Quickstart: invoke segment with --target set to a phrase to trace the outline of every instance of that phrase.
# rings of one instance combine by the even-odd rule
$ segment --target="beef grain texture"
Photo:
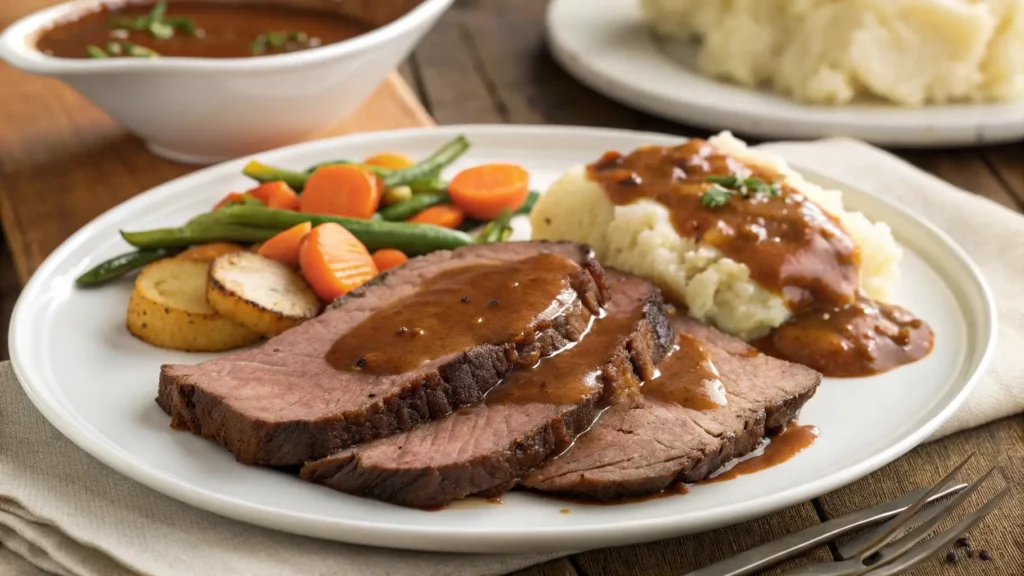
[[[157,402],[172,418],[172,425],[183,428],[223,445],[242,463],[282,466],[300,465],[357,444],[411,429],[477,402],[517,365],[533,365],[538,359],[578,339],[607,299],[604,273],[587,246],[575,243],[522,242],[472,246],[416,258],[339,299],[323,314],[268,341],[260,347],[194,365],[166,365],[162,367]],[[561,255],[581,265],[568,280],[576,294],[571,305],[553,319],[536,323],[524,341],[480,345],[436,359],[404,374],[383,376],[337,370],[324,358],[334,341],[378,310],[413,292],[423,280],[456,268],[491,261],[516,261],[544,252]]]
[[[703,479],[730,460],[755,450],[765,436],[779,432],[796,417],[804,403],[813,395],[822,376],[810,368],[754,353],[746,343],[683,316],[672,318],[676,328],[700,339],[707,345],[727,391],[727,406],[707,411],[698,411],[642,394],[638,389],[619,396],[593,427],[566,452],[525,477],[520,485],[534,490],[563,493],[599,500],[605,500],[658,493],[676,481],[693,482]]]
[[[437,507],[478,492],[499,493],[506,490],[525,473],[568,448],[578,435],[592,425],[600,410],[614,394],[654,375],[656,365],[670,349],[674,336],[659,290],[646,280],[609,271],[608,278],[611,299],[605,314],[573,348],[541,362],[539,368],[516,370],[480,404],[410,431],[348,449],[303,467],[302,478],[345,492],[412,507]]]

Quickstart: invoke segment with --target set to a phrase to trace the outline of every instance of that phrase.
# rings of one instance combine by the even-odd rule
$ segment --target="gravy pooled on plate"
[[[601,184],[614,204],[624,205],[648,198],[668,208],[676,233],[711,246],[750,269],[751,278],[764,288],[781,296],[794,317],[757,343],[762,350],[778,357],[802,363],[831,376],[863,376],[883,372],[924,357],[931,349],[934,335],[926,323],[896,306],[871,302],[859,293],[858,278],[860,260],[859,249],[837,219],[784,182],[783,177],[775,171],[746,163],[719,151],[704,140],[694,139],[676,147],[644,146],[627,155],[610,152],[588,168],[589,177]]]
[[[62,58],[153,57],[239,58],[294,52],[349,39],[372,30],[374,25],[327,10],[315,10],[268,3],[250,3],[240,4],[195,1],[173,2],[110,5],[60,24],[45,32],[37,42],[37,49],[46,54]]]

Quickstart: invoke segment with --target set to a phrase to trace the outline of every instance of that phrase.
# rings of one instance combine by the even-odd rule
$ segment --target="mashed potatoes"
[[[798,99],[814,103],[845,104],[859,95],[873,95],[905,106],[958,101],[1001,101],[1024,97],[1024,0],[639,0],[650,25],[661,35],[702,41],[697,63],[701,72],[749,86],[767,84]]]
[[[725,257],[715,248],[678,235],[670,220],[669,211],[650,199],[618,206],[611,202],[602,186],[588,179],[585,166],[578,166],[567,172],[541,196],[530,216],[533,239],[556,240],[574,240],[590,244],[603,264],[643,276],[655,282],[674,299],[686,304],[691,315],[746,339],[758,337],[787,320],[791,314],[781,297],[764,289],[752,280],[747,266]],[[748,149],[744,143],[726,132],[708,139],[716,148],[745,162],[771,168],[784,175],[788,184],[838,218],[861,252],[860,285],[866,296],[884,301],[898,277],[897,265],[902,255],[887,225],[871,222],[861,214],[844,210],[840,191],[821,188],[808,182],[773,155]]]

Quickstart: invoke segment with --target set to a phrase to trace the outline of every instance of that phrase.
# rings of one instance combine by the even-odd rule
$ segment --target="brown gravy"
[[[797,425],[794,421],[783,432],[766,440],[761,454],[739,460],[729,468],[716,475],[701,481],[697,484],[704,484],[715,483],[733,479],[740,476],[757,472],[785,462],[814,443],[818,436],[818,431],[816,427],[807,425]]]
[[[679,333],[675,345],[669,355],[660,363],[658,375],[641,387],[641,392],[646,395],[687,408],[699,411],[705,411],[720,408],[727,404],[726,391],[708,350],[700,341],[687,334]]]
[[[127,21],[147,16],[153,7],[153,2],[108,6],[56,26],[43,34],[37,42],[37,49],[46,54],[62,58],[91,58],[89,46],[97,47],[110,57],[131,56],[124,51],[124,46],[135,45],[167,57],[240,58],[297,51],[346,40],[372,30],[373,25],[327,10],[316,10],[263,3],[240,4],[194,1],[170,1],[163,22],[175,23],[173,36],[166,38],[156,36],[148,29],[135,30]],[[110,43],[116,43],[123,48],[114,48]],[[270,33],[283,33],[270,38]],[[190,25],[179,24],[187,19]]]
[[[694,139],[676,147],[644,146],[625,156],[611,151],[588,168],[589,177],[603,186],[612,202],[621,205],[644,199],[655,201],[669,209],[676,232],[717,248],[728,257],[749,267],[753,281],[782,297],[795,318],[762,341],[762,350],[774,356],[807,364],[829,376],[862,376],[883,372],[924,357],[932,348],[933,334],[926,324],[903,309],[867,301],[858,294],[859,251],[837,219],[782,181],[782,175],[763,167],[748,164],[720,152],[704,140]],[[717,190],[720,201],[709,206],[704,196]],[[750,189],[737,187],[736,182],[751,180],[756,184]],[[719,184],[731,178],[733,185]]]
[[[514,262],[499,262],[472,265],[447,271],[422,282],[415,292],[374,313],[336,341],[326,355],[328,362],[339,370],[379,375],[403,373],[451,353],[487,343],[522,341],[533,336],[533,327],[538,319],[553,317],[575,300],[576,294],[569,285],[568,277],[579,268],[577,264],[563,257],[551,254],[541,254]]]
[[[611,360],[616,348],[623,344],[642,314],[642,308],[638,307],[628,313],[607,316],[594,322],[588,333],[578,343],[550,358],[546,358],[531,369],[514,371],[485,397],[485,402],[490,405],[507,404],[547,404],[551,405],[574,404],[594,392],[596,387],[600,385],[599,378],[603,366]]]
[[[839,308],[809,309],[755,343],[758,348],[770,355],[781,357],[803,364],[831,376],[858,376],[883,372],[893,367],[913,362],[927,355],[933,347],[933,332],[928,325],[903,308],[860,298],[856,302]]]

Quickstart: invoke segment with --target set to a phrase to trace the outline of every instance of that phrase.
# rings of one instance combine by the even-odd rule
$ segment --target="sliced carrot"
[[[403,155],[395,153],[381,153],[369,157],[363,162],[366,164],[386,168],[397,170],[407,168],[415,164],[415,161]]]
[[[211,262],[221,255],[238,251],[245,250],[242,246],[237,244],[224,242],[216,242],[193,246],[179,254],[177,258],[182,258],[207,262]]]
[[[300,251],[300,263],[303,274],[318,296],[324,301],[331,301],[360,286],[377,275],[378,271],[373,259],[364,245],[346,229],[336,223],[324,223],[312,229],[303,242]]]
[[[263,243],[257,253],[267,258],[292,266],[299,266],[299,257],[300,247],[303,241],[312,229],[311,223],[307,221],[294,226],[277,234]]]
[[[270,208],[290,210],[298,210],[299,206],[299,196],[283,181],[275,181],[262,184],[246,192],[253,197],[258,199]]]
[[[512,164],[487,164],[466,169],[457,174],[449,184],[449,195],[453,203],[464,211],[466,215],[479,220],[491,220],[497,218],[505,208],[514,212],[525,202],[529,191],[529,173],[520,166]]]
[[[320,167],[308,178],[300,198],[300,208],[303,213],[324,214],[357,218],[370,218],[376,211],[379,205],[381,193],[377,178],[373,173],[363,167],[350,165],[331,165]]]
[[[431,224],[447,228],[456,229],[464,222],[464,215],[461,209],[456,206],[450,205],[438,205],[427,208],[416,214],[407,220],[409,222],[425,224]]]
[[[380,249],[373,253],[372,257],[378,271],[382,272],[394,268],[403,264],[410,259],[404,253],[395,249],[386,248]]]
[[[247,199],[252,197],[245,193],[232,192],[226,196],[214,207],[214,211],[229,205],[243,202]]]

